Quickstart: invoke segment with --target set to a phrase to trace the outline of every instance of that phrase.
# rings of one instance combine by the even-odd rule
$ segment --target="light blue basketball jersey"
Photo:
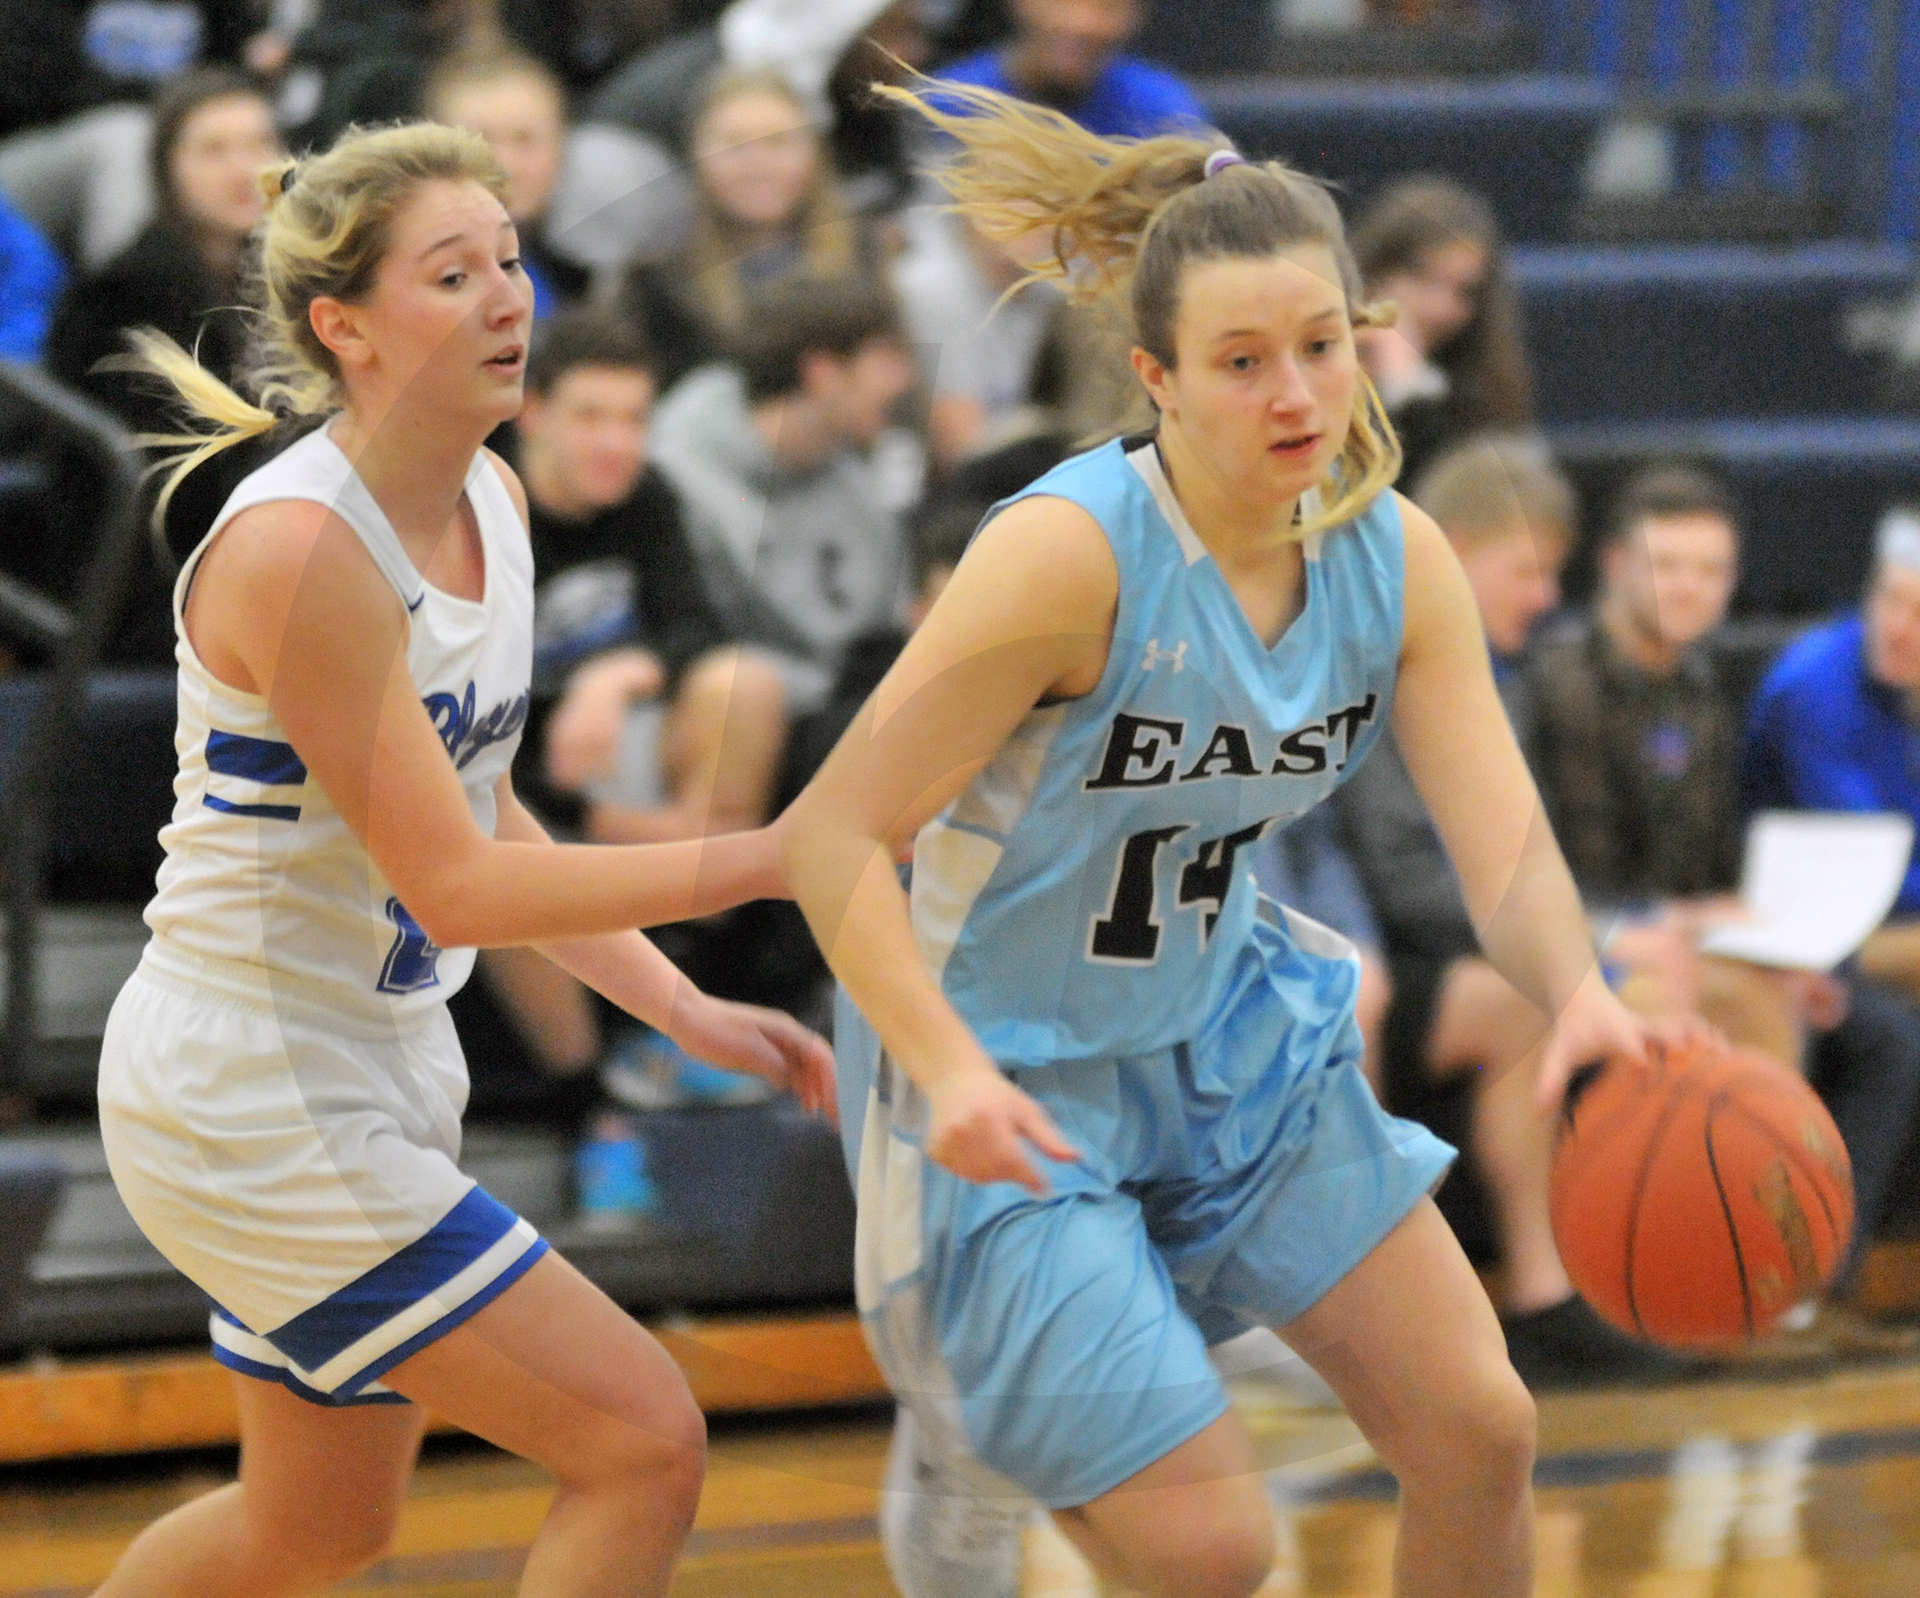
[[[1053,496],[1082,505],[1106,532],[1119,568],[1119,606],[1108,664],[1097,688],[1081,699],[1035,708],[968,789],[918,836],[910,897],[918,943],[946,993],[992,1057],[1008,1066],[1147,1052],[1198,1037],[1251,930],[1257,906],[1249,853],[1257,838],[1324,800],[1365,755],[1387,721],[1402,643],[1404,557],[1401,520],[1393,494],[1383,493],[1360,517],[1306,541],[1304,608],[1275,647],[1266,648],[1179,506],[1151,441],[1122,440],[1068,460],[1015,497]]]

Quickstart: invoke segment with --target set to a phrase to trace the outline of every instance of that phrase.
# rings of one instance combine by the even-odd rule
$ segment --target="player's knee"
[[[1216,1502],[1204,1507],[1189,1503],[1178,1517],[1168,1517],[1150,1548],[1136,1551],[1136,1561],[1153,1572],[1152,1591],[1182,1598],[1247,1598],[1258,1590],[1272,1569],[1276,1546],[1273,1516],[1263,1490],[1223,1493]]]
[[[589,1435],[576,1439],[554,1466],[562,1480],[574,1486],[600,1491],[630,1491],[657,1505],[684,1501],[690,1518],[704,1479],[706,1452],[706,1420],[684,1385],[671,1395],[653,1395],[647,1404],[631,1413],[605,1416]]]
[[[1478,1493],[1523,1487],[1530,1480],[1535,1451],[1537,1418],[1534,1399],[1505,1359],[1488,1361],[1485,1369],[1463,1382],[1447,1403],[1434,1406],[1413,1460],[1416,1470],[1426,1465],[1428,1478]]]
[[[1272,1570],[1276,1544],[1271,1514],[1262,1507],[1261,1513],[1244,1513],[1209,1525],[1204,1536],[1179,1539],[1181,1546],[1164,1550],[1165,1557],[1157,1562],[1163,1579],[1156,1590],[1183,1598],[1250,1598],[1260,1587]]]

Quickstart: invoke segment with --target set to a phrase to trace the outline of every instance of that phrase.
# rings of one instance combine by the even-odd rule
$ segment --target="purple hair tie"
[[[1216,177],[1220,172],[1231,166],[1246,164],[1246,158],[1232,149],[1221,149],[1213,152],[1206,158],[1203,170],[1204,178],[1209,179]]]

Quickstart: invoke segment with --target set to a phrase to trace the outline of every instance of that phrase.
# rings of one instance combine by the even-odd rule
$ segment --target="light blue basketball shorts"
[[[1342,939],[1287,911],[1288,932],[1257,922],[1220,1004],[1195,1039],[1148,1055],[1055,1063],[1008,1073],[1050,1113],[1083,1158],[1069,1165],[1034,1154],[1051,1186],[1040,1198],[1010,1183],[981,1186],[957,1177],[923,1155],[927,1104],[843,993],[835,1022],[843,1132],[858,1199],[856,1292],[868,1340],[890,1385],[946,1459],[977,1474],[982,1493],[1008,1493],[1008,1480],[1053,1509],[1097,1499],[1211,1424],[1227,1406],[1206,1349],[1257,1325],[1283,1326],[1316,1302],[1383,1240],[1447,1171],[1456,1151],[1421,1127],[1385,1114],[1358,1068],[1362,1045],[1352,1014],[1359,966]]]

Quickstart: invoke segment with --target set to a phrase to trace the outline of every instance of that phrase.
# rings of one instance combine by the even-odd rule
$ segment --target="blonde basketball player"
[[[99,1103],[110,1168],[131,1212],[161,1251],[215,1300],[215,1354],[237,1372],[243,1444],[239,1481],[174,1511],[137,1538],[100,1592],[108,1598],[273,1598],[325,1588],[374,1560],[391,1538],[428,1410],[551,1469],[560,1487],[527,1562],[522,1591],[553,1598],[663,1593],[695,1509],[704,1462],[703,1421],[678,1371],[654,1340],[456,1167],[467,1077],[444,1001],[470,973],[476,945],[530,945],[700,1056],[789,1085],[812,1107],[831,1093],[825,1046],[782,1015],[714,1002],[693,990],[634,928],[786,891],[773,833],[627,850],[556,846],[515,799],[507,773],[526,711],[531,655],[531,567],[522,488],[482,440],[519,408],[532,304],[497,166],[477,135],[420,124],[346,136],[327,154],[273,171],[260,243],[269,403],[320,424],[240,485],[176,586],[180,772],[145,957],[116,1003],[103,1048]],[[180,470],[275,421],[152,337],[142,356],[213,430]]]

